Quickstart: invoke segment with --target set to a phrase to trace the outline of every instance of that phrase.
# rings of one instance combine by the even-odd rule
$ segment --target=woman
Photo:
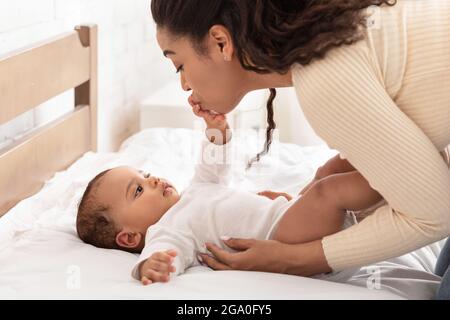
[[[319,169],[313,184],[329,174],[357,169],[387,202],[357,225],[318,241],[295,245],[287,245],[271,241],[232,239],[224,242],[240,253],[228,253],[212,245],[207,246],[215,258],[203,255],[203,260],[214,269],[232,269],[280,272],[305,276],[370,264],[406,253],[444,238],[450,234],[450,173],[440,154],[450,142],[450,2],[442,0],[415,1],[363,0],[282,1],[278,0],[152,0],[152,13],[157,26],[157,38],[165,56],[171,59],[180,74],[182,89],[193,92],[188,102],[204,110],[226,114],[233,110],[245,94],[253,90],[269,88],[272,93],[268,103],[269,125],[264,153],[268,151],[274,126],[272,104],[277,87],[294,87],[306,117],[319,136],[341,153]]]

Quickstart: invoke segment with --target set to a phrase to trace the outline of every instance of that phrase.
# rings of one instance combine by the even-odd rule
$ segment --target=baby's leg
[[[350,172],[332,175],[321,180],[316,183],[300,198],[292,205],[281,219],[271,239],[291,244],[309,242],[337,232],[341,230],[343,225],[345,210],[351,210],[356,211],[365,209],[375,204],[382,199],[378,192],[372,189],[365,178],[357,171]]]

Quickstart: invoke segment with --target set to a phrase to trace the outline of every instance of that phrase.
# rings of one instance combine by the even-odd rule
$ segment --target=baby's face
[[[175,188],[166,180],[146,174],[140,171],[127,167],[121,167],[109,171],[104,177],[103,181],[99,187],[98,193],[101,203],[108,205],[111,209],[111,213],[115,222],[124,229],[145,234],[148,227],[158,222],[163,215],[180,199],[180,196]]]

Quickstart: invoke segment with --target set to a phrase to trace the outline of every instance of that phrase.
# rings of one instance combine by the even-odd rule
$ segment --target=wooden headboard
[[[0,217],[20,201],[38,192],[46,181],[53,176],[55,172],[65,169],[86,152],[97,150],[97,27],[93,25],[83,25],[75,28],[75,30],[0,57],[0,126],[68,90],[75,89],[74,109],[69,113],[42,127],[37,128],[5,148],[0,150]]]

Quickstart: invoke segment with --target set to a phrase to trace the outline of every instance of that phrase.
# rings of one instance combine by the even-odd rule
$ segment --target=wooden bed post
[[[90,115],[91,127],[90,125],[91,147],[92,151],[96,152],[98,148],[97,121],[98,117],[97,112],[98,97],[97,96],[98,77],[97,73],[98,59],[98,48],[97,39],[98,31],[96,25],[81,25],[74,28],[78,33],[81,42],[84,47],[90,47],[91,52],[90,55],[90,80],[75,88],[75,107],[86,105],[90,105]]]
[[[54,120],[49,123],[31,130],[0,150],[0,217],[22,200],[33,195],[41,189],[45,182],[57,172],[66,169],[88,151],[97,151],[97,27],[93,25],[82,25],[69,32],[30,45],[0,56],[0,125],[15,119],[52,98],[69,90],[75,89],[75,109]]]

